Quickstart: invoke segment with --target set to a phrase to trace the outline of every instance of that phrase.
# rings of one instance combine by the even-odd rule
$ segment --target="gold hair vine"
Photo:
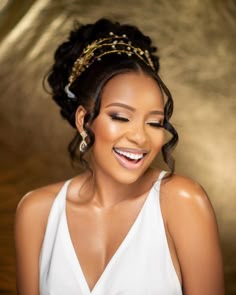
[[[125,34],[121,36],[117,35],[110,31],[109,37],[99,39],[94,41],[85,48],[80,56],[76,60],[73,65],[71,74],[69,77],[69,83],[66,85],[65,90],[69,98],[75,98],[75,95],[69,89],[70,85],[95,61],[100,61],[102,56],[109,54],[115,53],[119,54],[127,54],[128,57],[134,55],[141,59],[145,64],[149,66],[155,71],[154,65],[152,61],[148,50],[143,50],[137,47],[133,46],[131,42]]]

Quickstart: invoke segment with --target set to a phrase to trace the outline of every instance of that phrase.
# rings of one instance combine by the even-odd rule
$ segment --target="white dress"
[[[181,287],[173,265],[168,246],[164,225],[160,208],[159,193],[161,180],[165,172],[162,172],[157,180],[149,192],[143,206],[131,228],[116,252],[113,256],[94,287],[93,290],[90,290],[74,249],[69,232],[65,209],[68,181],[64,185],[55,199],[50,212],[47,226],[40,257],[40,294],[43,295],[182,295]]]

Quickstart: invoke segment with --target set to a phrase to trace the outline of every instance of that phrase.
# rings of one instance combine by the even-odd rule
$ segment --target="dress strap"
[[[167,173],[167,171],[163,171],[165,170],[161,171],[158,177],[157,182],[161,182],[161,181],[163,178]]]
[[[56,198],[60,204],[62,204],[64,206],[66,200],[67,194],[69,183],[70,183],[72,179],[68,179],[70,180],[65,181],[60,190]]]
[[[159,191],[160,190],[161,182],[164,177],[167,173],[167,171],[163,171],[165,170],[161,171],[158,177],[153,186],[155,189]]]

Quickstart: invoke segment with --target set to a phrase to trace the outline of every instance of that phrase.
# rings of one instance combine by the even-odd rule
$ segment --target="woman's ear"
[[[75,118],[75,123],[77,128],[79,132],[80,133],[84,131],[84,118],[86,114],[87,111],[86,110],[83,106],[80,105],[77,109],[76,111]]]

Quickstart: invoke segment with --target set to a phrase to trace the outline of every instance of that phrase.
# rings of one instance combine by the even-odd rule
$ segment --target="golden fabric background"
[[[45,184],[69,178],[77,172],[71,168],[66,149],[73,132],[67,123],[61,119],[57,107],[42,87],[42,80],[51,65],[53,52],[57,46],[65,37],[75,18],[83,23],[92,22],[102,16],[136,24],[154,39],[161,57],[161,75],[173,94],[175,101],[175,113],[172,119],[180,135],[180,141],[175,154],[177,165],[177,172],[192,177],[201,183],[208,193],[217,214],[224,259],[227,294],[236,294],[236,200],[235,196],[236,188],[235,171],[236,165],[236,103],[235,99],[236,87],[235,79],[236,75],[236,0],[230,0],[144,0],[122,0],[116,1],[96,0],[36,0],[0,0],[0,7],[0,185],[0,228],[1,232],[0,253],[0,294],[15,294],[14,250],[13,245],[13,224],[15,208],[21,197],[28,191]]]

